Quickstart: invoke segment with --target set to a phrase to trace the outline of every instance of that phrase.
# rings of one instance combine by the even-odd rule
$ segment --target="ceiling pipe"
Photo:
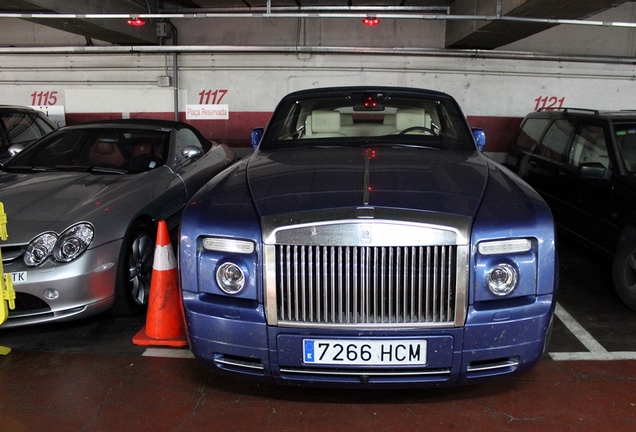
[[[300,18],[329,19],[348,18],[363,19],[367,17],[369,13],[329,13],[315,12],[271,13],[235,12],[221,13],[210,13],[196,12],[198,13],[142,14],[56,14],[34,13],[0,13],[0,18],[27,19],[131,19],[135,18],[150,19],[178,19],[229,18]],[[576,25],[631,28],[636,28],[636,22],[621,22],[589,20],[536,18],[489,15],[461,15],[439,14],[418,14],[404,13],[400,14],[382,13],[374,13],[374,17],[381,19],[407,19],[457,21],[504,21],[524,23],[533,23],[559,25]]]
[[[34,54],[62,55],[75,54],[147,54],[176,53],[185,54],[189,53],[222,54],[283,54],[287,53],[372,55],[413,56],[460,58],[480,58],[489,59],[551,61],[595,63],[631,65],[636,65],[636,59],[631,57],[564,55],[488,50],[457,50],[426,48],[380,48],[305,46],[189,46],[141,46],[83,46],[61,47],[0,47],[0,55],[7,54],[29,55]]]
[[[179,122],[179,56],[179,52],[175,50],[173,53],[173,93],[174,115],[174,120]],[[176,45],[178,44],[178,31],[174,25],[170,25],[172,30],[173,44]]]

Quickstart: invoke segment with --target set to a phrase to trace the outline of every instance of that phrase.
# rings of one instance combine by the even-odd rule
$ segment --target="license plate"
[[[374,365],[425,364],[427,359],[427,340],[359,340],[303,339],[304,363],[342,365]]]
[[[26,283],[27,281],[27,274],[26,270],[21,272],[17,272],[11,273],[10,274],[12,278],[12,282],[15,286],[17,284]]]

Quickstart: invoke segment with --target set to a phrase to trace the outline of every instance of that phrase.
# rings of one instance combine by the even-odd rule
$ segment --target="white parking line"
[[[189,349],[182,349],[160,348],[147,348],[141,356],[154,357],[177,358],[194,358],[194,356]]]
[[[622,360],[636,360],[636,352],[609,352],[566,311],[558,302],[555,309],[555,314],[572,334],[590,351],[584,352],[548,353],[552,360],[558,361],[581,360],[595,360],[599,361]]]

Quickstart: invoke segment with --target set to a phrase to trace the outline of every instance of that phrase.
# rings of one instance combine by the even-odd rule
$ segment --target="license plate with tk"
[[[303,339],[303,355],[304,363],[317,364],[346,365],[424,365],[427,360],[427,340],[353,340],[329,339]]]
[[[27,272],[25,271],[21,271],[23,272],[18,272],[10,273],[12,280],[13,285],[25,283],[27,282]]]

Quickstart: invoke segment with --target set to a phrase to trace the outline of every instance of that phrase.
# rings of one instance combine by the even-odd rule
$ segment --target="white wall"
[[[474,126],[485,127],[488,137],[487,151],[504,154],[514,136],[519,119],[539,107],[562,106],[601,109],[633,109],[636,105],[636,66],[629,64],[610,64],[593,62],[479,58],[464,54],[452,56],[418,55],[313,54],[300,56],[290,53],[247,54],[243,53],[179,54],[178,109],[183,119],[187,105],[219,103],[228,105],[230,119],[199,122],[194,124],[212,139],[236,145],[246,145],[252,127],[263,126],[280,98],[291,91],[315,87],[358,85],[414,86],[447,92],[456,98]],[[3,103],[27,105],[48,104],[34,98],[55,94],[55,105],[64,107],[68,123],[110,117],[122,118],[150,116],[171,119],[174,115],[174,91],[172,87],[159,87],[157,77],[172,73],[172,54],[79,54],[3,55],[0,71],[0,91]],[[221,100],[205,97],[214,94]]]

